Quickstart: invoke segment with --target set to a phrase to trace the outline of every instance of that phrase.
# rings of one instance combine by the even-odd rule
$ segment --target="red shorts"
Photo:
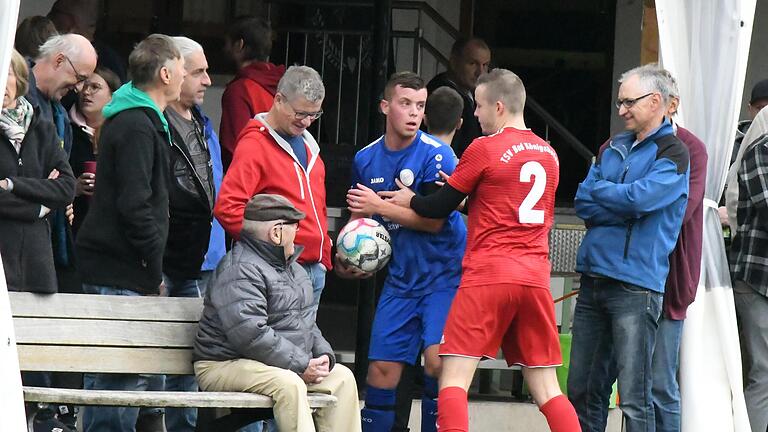
[[[527,367],[543,367],[558,366],[562,364],[562,358],[552,296],[548,289],[511,284],[498,284],[460,288],[453,301],[444,330],[439,351],[440,355],[452,355],[483,359],[486,358],[495,359],[500,346],[508,365],[516,364]]]

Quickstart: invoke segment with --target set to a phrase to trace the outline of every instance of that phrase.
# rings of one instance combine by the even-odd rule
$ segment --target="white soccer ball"
[[[370,218],[361,218],[349,222],[339,233],[337,240],[337,251],[341,260],[345,265],[354,267],[365,272],[375,272],[381,269],[388,263],[392,253],[390,235],[380,223]]]

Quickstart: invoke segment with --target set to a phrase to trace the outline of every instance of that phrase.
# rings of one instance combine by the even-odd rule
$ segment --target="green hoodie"
[[[113,93],[111,101],[104,106],[103,110],[103,114],[106,119],[113,117],[119,113],[126,110],[136,108],[149,108],[156,112],[161,121],[168,138],[168,142],[172,142],[167,120],[154,101],[150,98],[148,94],[133,85],[132,81],[123,85]]]

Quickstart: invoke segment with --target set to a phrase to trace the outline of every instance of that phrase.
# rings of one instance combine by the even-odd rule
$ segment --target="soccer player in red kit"
[[[553,223],[555,193],[559,178],[559,163],[557,155],[550,145],[526,128],[523,117],[526,90],[517,75],[505,69],[496,69],[479,77],[475,95],[477,106],[475,113],[486,136],[474,140],[464,153],[456,169],[443,188],[428,196],[415,195],[408,188],[379,194],[398,204],[410,207],[422,216],[434,218],[445,217],[468,196],[468,236],[461,283],[448,316],[439,353],[443,360],[438,401],[438,431],[443,432],[468,431],[467,392],[479,361],[485,358],[494,358],[500,346],[509,365],[519,364],[531,393],[553,432],[581,431],[574,409],[559,387],[555,371],[562,361],[553,303],[549,287],[548,233]]]

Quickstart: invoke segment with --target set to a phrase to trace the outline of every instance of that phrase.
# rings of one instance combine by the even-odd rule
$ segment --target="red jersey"
[[[492,135],[475,139],[463,154],[449,182],[452,187],[469,196],[468,238],[463,264],[462,287],[495,284],[500,282],[549,288],[550,269],[548,235],[554,219],[555,192],[559,181],[559,161],[556,153],[550,145],[529,130],[520,130],[508,127]]]

